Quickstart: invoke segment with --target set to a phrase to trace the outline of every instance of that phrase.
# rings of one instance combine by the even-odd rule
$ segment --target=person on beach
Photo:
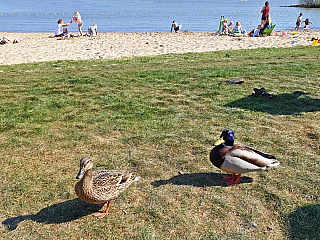
[[[242,22],[238,21],[237,20],[236,25],[233,30],[233,33],[239,33],[244,34],[244,32],[242,28],[241,23]]]
[[[298,31],[302,22],[302,15],[304,14],[300,13],[299,17],[297,18],[295,30],[297,30]]]
[[[95,36],[99,35],[98,34],[97,28],[97,24],[93,24],[93,26],[90,26],[88,29],[88,33],[90,37]]]
[[[176,21],[173,21],[171,28],[171,33],[174,28],[175,33],[180,32],[182,25],[179,25],[179,27]]]
[[[272,15],[268,14],[267,19],[264,26],[262,28],[262,25],[260,31],[259,36],[262,35],[263,35],[264,30],[267,28],[272,28],[272,23],[271,16]]]
[[[308,18],[306,20],[301,23],[305,22],[303,23],[305,23],[304,29],[308,29],[310,24],[312,24],[312,22],[310,22]]]
[[[68,31],[65,27],[69,26],[71,23],[72,22],[64,24],[63,20],[61,19],[59,19],[57,23],[58,23],[58,24],[55,31],[55,37],[68,37]]]
[[[267,18],[268,15],[270,10],[269,3],[267,0],[265,3],[265,5],[261,11],[262,15],[261,22],[261,28],[264,28],[265,24],[266,24]]]
[[[232,33],[233,31],[233,21],[230,21],[230,22],[228,26],[229,33]]]
[[[253,28],[255,29],[251,29],[253,30],[247,34],[251,37],[258,37],[260,34],[261,29],[262,29],[261,25],[260,26],[259,24],[257,29]]]
[[[224,19],[223,22],[221,30],[221,34],[228,34],[232,31],[229,29],[228,23],[228,19]]]
[[[17,43],[19,42],[15,39],[11,39],[7,37],[4,37],[0,39],[0,44],[2,45],[10,43]]]
[[[81,37],[82,35],[82,30],[83,22],[82,22],[80,13],[77,11],[74,13],[76,15],[72,17],[72,21],[70,22],[74,22],[77,23],[79,32]]]

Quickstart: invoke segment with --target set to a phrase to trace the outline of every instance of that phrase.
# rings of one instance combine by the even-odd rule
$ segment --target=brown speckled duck
[[[232,176],[225,176],[223,178],[226,182],[228,186],[233,186],[239,183],[240,178],[241,174],[249,172],[266,170],[268,168],[273,167],[277,167],[280,163],[276,160],[276,157],[264,153],[244,145],[234,144],[234,135],[233,131],[229,129],[225,129],[222,133],[219,140],[214,144],[215,146],[210,153],[210,161],[217,167],[227,172],[232,173]]]
[[[80,180],[76,183],[75,187],[75,191],[78,197],[84,201],[90,203],[95,204],[99,204],[102,209],[105,205],[107,207],[105,211],[100,210],[94,214],[97,218],[101,218],[105,216],[108,212],[110,207],[111,202],[110,201],[118,197],[118,195],[122,192],[134,182],[139,180],[141,178],[133,175],[134,170],[123,171],[121,170],[103,170],[93,171],[93,164],[92,160],[88,157],[83,157],[80,161],[80,170],[76,178]]]

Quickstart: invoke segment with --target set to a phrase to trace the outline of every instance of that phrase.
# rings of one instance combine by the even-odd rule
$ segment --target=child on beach
[[[88,29],[88,33],[90,37],[95,36],[97,36],[98,33],[97,28],[97,24],[93,24],[93,26],[90,26]]]
[[[230,21],[229,26],[228,24],[229,32],[230,34],[233,30],[233,21]]]
[[[179,27],[176,21],[173,21],[171,28],[171,33],[174,28],[175,33],[180,32],[182,25],[179,25]]]
[[[78,29],[81,37],[82,35],[82,30],[83,22],[82,22],[80,13],[77,11],[74,13],[76,15],[72,17],[72,21],[70,22],[74,22],[78,24]]]
[[[309,24],[312,24],[312,22],[310,22],[308,18],[304,21],[303,21],[305,24],[304,28],[307,29],[309,28]]]
[[[69,26],[71,23],[72,22],[64,24],[62,19],[59,19],[57,23],[58,23],[58,24],[55,31],[55,36],[58,37],[68,37],[68,32],[66,28],[65,27]]]
[[[223,22],[221,32],[223,34],[229,34],[231,32],[228,25],[228,19],[224,19]]]
[[[297,30],[298,31],[300,26],[302,22],[302,15],[304,14],[300,13],[299,17],[297,18],[295,30]]]
[[[233,31],[235,33],[240,33],[244,34],[244,32],[242,28],[241,23],[242,22],[238,21],[237,20],[236,25]]]

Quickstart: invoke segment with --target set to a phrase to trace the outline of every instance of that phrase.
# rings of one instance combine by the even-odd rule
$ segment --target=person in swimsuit
[[[297,18],[295,30],[297,30],[298,31],[300,26],[302,22],[302,15],[304,14],[300,13],[299,17]]]
[[[80,13],[77,11],[74,13],[76,15],[72,17],[72,21],[70,22],[74,22],[78,24],[78,29],[81,37],[82,35],[82,30],[83,22],[82,22]]]
[[[261,28],[264,28],[264,26],[267,20],[268,15],[270,10],[269,3],[267,0],[265,3],[265,5],[261,11],[262,15],[261,22]]]

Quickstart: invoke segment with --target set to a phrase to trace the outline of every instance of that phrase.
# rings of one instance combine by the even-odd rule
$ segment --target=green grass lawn
[[[320,47],[298,47],[286,49],[262,49],[132,58],[116,60],[63,61],[5,66],[0,66],[0,147],[1,151],[0,168],[0,239],[255,239],[320,239],[320,164]],[[105,218],[98,220],[91,215],[98,207],[83,202],[75,196],[74,188],[80,160],[84,155],[93,158],[94,169],[124,169],[135,168],[141,179],[113,201],[109,212]],[[213,143],[225,128],[230,128],[235,132],[236,143],[241,143],[276,156],[281,163],[280,167],[264,172],[243,174],[238,186],[228,187],[222,180],[222,171],[214,167],[209,160],[209,154]],[[275,97],[271,99],[250,97],[254,87],[263,87]],[[226,80],[239,77],[246,78],[245,84],[226,84]]]

